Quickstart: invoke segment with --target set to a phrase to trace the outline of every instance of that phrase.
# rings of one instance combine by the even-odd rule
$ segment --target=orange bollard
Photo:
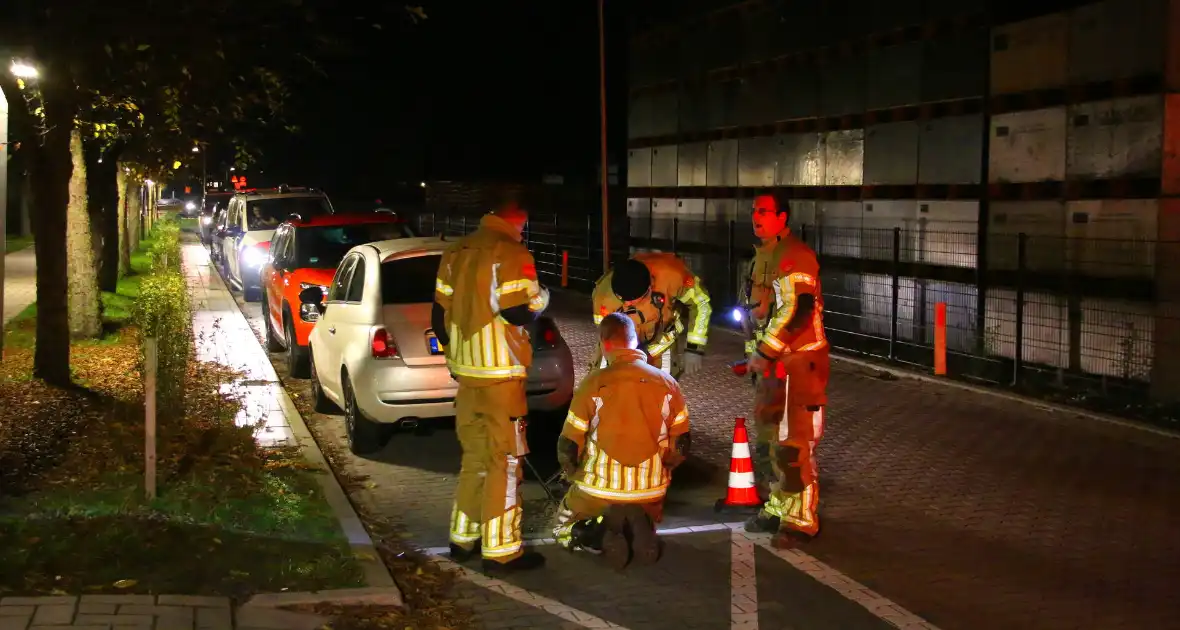
[[[563,250],[562,255],[562,266],[561,285],[563,288],[568,287],[568,278],[569,256],[568,250]]]
[[[937,375],[946,375],[946,302],[937,302],[935,306],[934,355],[934,373]]]

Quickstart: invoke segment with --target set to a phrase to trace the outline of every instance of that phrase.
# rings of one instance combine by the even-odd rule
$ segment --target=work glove
[[[684,364],[682,372],[683,377],[691,376],[699,372],[703,367],[703,352],[692,350],[686,350],[683,357]]]

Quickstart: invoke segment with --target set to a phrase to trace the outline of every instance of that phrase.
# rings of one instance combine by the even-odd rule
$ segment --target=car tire
[[[263,319],[266,346],[267,352],[277,352],[283,350],[283,345],[281,341],[275,334],[271,321],[269,309],[269,303],[264,290],[261,297],[261,310]]]
[[[358,407],[349,377],[345,373],[342,377],[342,392],[345,403],[344,411],[346,432],[350,450],[354,454],[362,457],[374,454],[381,450],[385,444],[382,435],[381,426],[364,417],[363,413]]]
[[[251,303],[260,301],[260,292],[258,289],[254,289],[247,287],[243,287],[243,297],[246,302]]]
[[[295,331],[292,317],[289,309],[284,308],[284,330],[285,344],[288,350],[287,362],[289,375],[295,378],[306,379],[309,375],[308,347],[299,345]]]
[[[313,408],[317,413],[332,413],[338,411],[338,407],[326,396],[322,388],[315,365],[314,358],[309,347],[309,361]]]

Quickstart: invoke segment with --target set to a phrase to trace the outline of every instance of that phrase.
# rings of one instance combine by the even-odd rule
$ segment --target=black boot
[[[598,554],[602,552],[602,544],[605,531],[604,518],[600,517],[579,521],[572,526],[570,551],[576,551],[583,550]]]
[[[479,555],[481,546],[480,541],[476,541],[472,549],[468,550],[461,547],[453,542],[449,543],[449,557],[454,561],[461,564],[466,562]]]
[[[780,525],[780,518],[770,515],[760,510],[759,513],[747,520],[744,526],[745,531],[752,533],[775,533],[779,531]]]
[[[526,571],[541,568],[545,565],[545,557],[539,553],[526,549],[522,555],[508,562],[501,563],[487,558],[483,559],[482,566],[485,573],[492,574],[506,574],[521,571]]]
[[[629,538],[628,515],[627,505],[615,505],[607,509],[604,520],[605,530],[603,534],[602,545],[603,554],[608,564],[617,570],[625,568],[630,561],[632,552]]]
[[[649,516],[639,505],[626,506],[627,526],[630,537],[633,560],[642,565],[650,565],[655,563],[659,560],[661,553],[661,543],[656,532],[655,525]]]

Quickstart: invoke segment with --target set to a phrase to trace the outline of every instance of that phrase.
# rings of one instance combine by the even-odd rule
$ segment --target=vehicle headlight
[[[185,205],[185,209],[190,211],[195,209],[196,208],[195,203],[191,202],[187,202]]]
[[[205,216],[201,218],[201,223],[204,225],[208,225],[212,223],[212,217],[210,216]]]
[[[267,256],[261,249],[254,247],[248,247],[241,251],[241,263],[248,267],[260,267],[266,262]]]

